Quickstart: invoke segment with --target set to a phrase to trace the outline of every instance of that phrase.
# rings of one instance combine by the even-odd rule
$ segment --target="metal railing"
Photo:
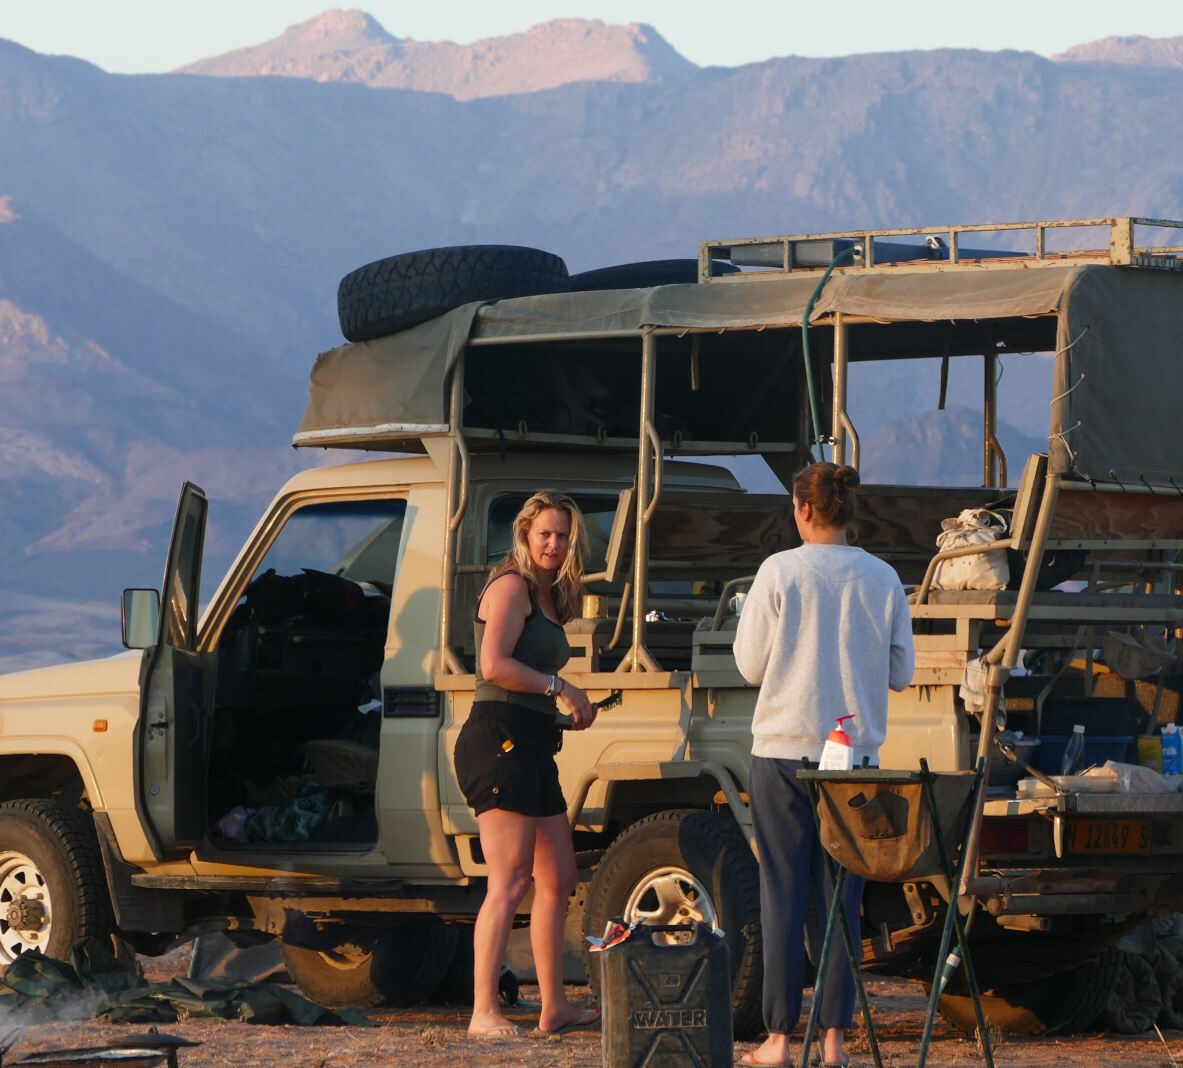
[[[1183,270],[1183,243],[1169,245],[1138,243],[1138,228],[1178,231],[1183,242],[1183,221],[1131,216],[1089,219],[853,230],[699,242],[699,282],[717,284],[798,271],[824,270],[845,247],[852,253],[838,270],[842,273],[877,268],[920,270],[947,269],[961,265],[981,267],[1013,267],[1017,259],[1025,267],[1061,266],[1073,261]],[[1002,249],[966,248],[962,240],[965,235],[1016,235],[1029,231],[1030,241],[1014,242],[1025,247]],[[726,259],[736,265],[761,269],[711,276],[711,260]],[[1061,248],[1049,248],[1050,233],[1070,230]],[[1088,230],[1105,230],[1107,243],[1089,245]],[[894,238],[922,238],[919,242],[899,242]]]

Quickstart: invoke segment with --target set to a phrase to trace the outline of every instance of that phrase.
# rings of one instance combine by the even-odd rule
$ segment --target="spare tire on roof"
[[[660,285],[694,283],[698,281],[699,264],[697,259],[668,259],[664,260],[644,261],[607,267],[581,272],[570,277],[570,290],[575,291],[644,288]],[[724,260],[711,260],[711,276],[737,273],[739,268]]]
[[[567,266],[560,257],[544,251],[526,247],[498,245],[473,245],[437,248],[400,254],[370,263],[346,275],[339,284],[338,308],[341,331],[349,341],[365,341],[411,327],[471,301],[483,301],[569,290]]]

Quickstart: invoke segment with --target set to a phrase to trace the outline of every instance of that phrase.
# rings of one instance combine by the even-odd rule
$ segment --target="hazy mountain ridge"
[[[114,605],[122,585],[158,583],[177,489],[185,477],[203,484],[213,498],[208,578],[214,580],[287,473],[325,457],[288,450],[315,353],[339,343],[334,304],[338,278],[362,263],[406,249],[481,242],[535,245],[562,254],[572,271],[634,260],[695,255],[697,240],[840,228],[1111,215],[1183,216],[1179,154],[1183,71],[1116,63],[1051,62],[1031,53],[919,52],[828,59],[779,59],[735,69],[693,69],[674,80],[580,82],[536,92],[458,100],[444,94],[277,77],[115,76],[69,57],[45,57],[0,40],[0,659],[26,628],[5,607],[16,593]],[[956,443],[965,415],[915,422],[912,409],[935,406],[934,386],[921,393],[892,379],[856,417],[867,457],[891,457],[891,466],[868,477],[912,481],[936,453],[974,482],[981,462]],[[74,616],[60,631],[60,656],[90,655],[95,643],[73,636]],[[1015,441],[1040,439],[1039,406],[1014,427]]]
[[[958,405],[942,411],[927,411],[897,419],[876,428],[862,441],[863,457],[860,473],[867,482],[914,485],[982,484],[981,411]],[[1005,423],[999,426],[999,437],[1004,451],[1014,465],[1015,458],[1025,459],[1033,451],[1046,451],[1046,440],[1030,436]],[[1008,471],[1012,483],[1016,480],[1020,470]]]
[[[1,198],[0,207],[0,490],[4,505],[0,513],[0,590],[62,596],[93,591],[97,582],[119,583],[128,575],[158,581],[162,537],[181,481],[200,472],[225,501],[245,503],[248,513],[264,504],[279,482],[259,487],[250,472],[285,475],[317,459],[285,452],[286,425],[270,401],[284,390],[269,386],[274,370],[242,359],[252,346],[210,318],[183,308],[120,274],[37,217],[25,217],[13,198]],[[244,517],[221,509],[211,530],[211,548],[221,561],[234,549]],[[109,566],[95,569],[93,553],[104,555]]]
[[[1073,47],[1051,58],[1058,62],[1074,62],[1131,64],[1146,67],[1183,68],[1183,37],[1161,38],[1151,38],[1139,35],[1127,36],[1113,36]]]
[[[423,42],[390,36],[373,17],[358,9],[334,9],[287,29],[281,36],[264,43],[182,66],[177,73],[223,76],[277,76],[360,83],[376,88],[396,88],[445,93],[460,100],[532,92],[581,81],[650,82],[683,75],[698,68],[680,55],[650,26],[636,23],[625,26],[607,25],[598,20],[556,19],[520,33],[460,45],[449,41]]]

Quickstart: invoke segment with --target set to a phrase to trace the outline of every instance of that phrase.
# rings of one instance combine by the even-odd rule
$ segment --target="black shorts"
[[[477,701],[458,737],[454,757],[458,782],[468,804],[478,815],[494,808],[539,818],[565,813],[567,807],[560,785],[554,755],[561,746],[562,732],[549,717],[539,711],[499,701]]]

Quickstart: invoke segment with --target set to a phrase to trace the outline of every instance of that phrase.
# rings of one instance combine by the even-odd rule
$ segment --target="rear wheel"
[[[413,923],[402,924],[378,931],[356,928],[349,931],[339,944],[330,950],[319,950],[283,944],[282,955],[290,975],[306,996],[317,1003],[330,1007],[410,1006],[424,1000],[441,984],[456,949],[456,931],[435,917],[424,917]]]
[[[981,993],[981,1004],[987,1024],[1011,1035],[1066,1034],[1087,1029],[1098,1022],[1107,1005],[1121,973],[1123,953],[1113,948],[1105,948],[1070,971],[1025,982],[999,983]],[[975,1031],[978,1024],[969,995],[945,994],[939,1001],[940,1013],[954,1026],[969,1033]]]
[[[600,936],[608,920],[617,917],[654,925],[705,923],[724,930],[731,961],[733,1021],[736,1038],[755,1038],[763,1029],[761,1006],[762,962],[758,874],[753,854],[732,818],[698,810],[672,810],[647,817],[630,826],[611,845],[597,867],[587,895],[585,933]],[[588,958],[588,971],[593,990],[600,996],[598,959]],[[677,941],[678,934],[664,936]]]
[[[1106,1030],[1114,1033],[1131,1035],[1145,1033],[1154,1027],[1162,1011],[1164,1002],[1162,987],[1151,960],[1137,953],[1118,953],[1120,960],[1117,978],[1104,1009],[1103,1017]]]
[[[104,871],[93,822],[86,812],[50,800],[16,800],[0,804],[0,972],[24,953],[39,952],[63,960],[74,942],[91,935],[107,942],[114,926]]]

